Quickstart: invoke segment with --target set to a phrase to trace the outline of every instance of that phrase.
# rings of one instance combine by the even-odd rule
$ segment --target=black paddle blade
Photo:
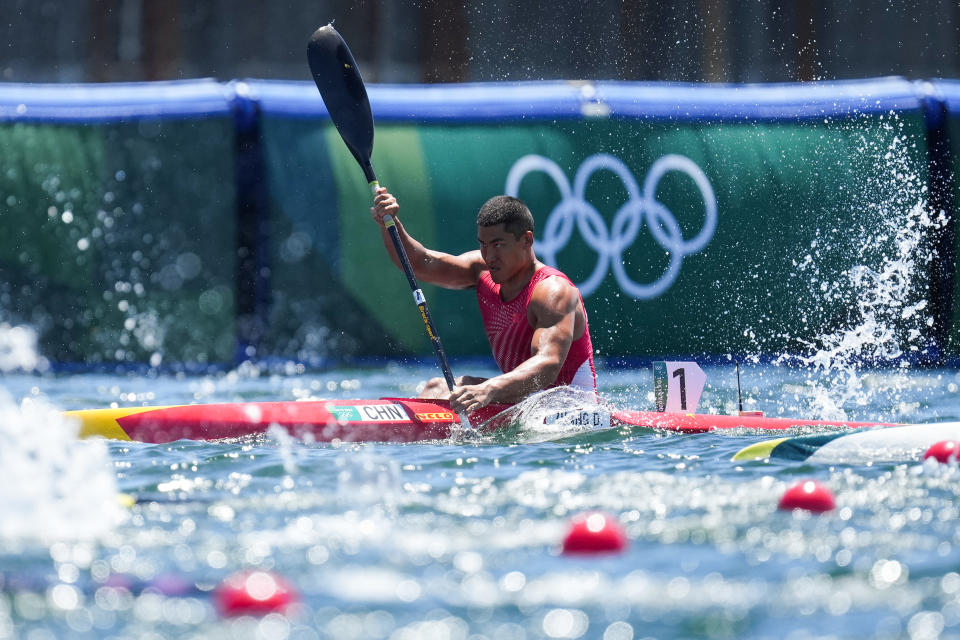
[[[377,180],[370,161],[373,149],[374,125],[370,104],[358,66],[346,43],[331,24],[317,29],[308,42],[307,51],[308,62],[315,82],[332,120],[348,148],[362,168],[369,183]]]

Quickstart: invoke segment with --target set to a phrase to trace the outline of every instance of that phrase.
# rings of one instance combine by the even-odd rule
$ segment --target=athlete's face
[[[491,275],[491,279],[500,285],[530,266],[531,259],[530,249],[533,243],[533,233],[528,231],[518,238],[512,233],[505,230],[504,224],[490,226],[478,226],[478,240],[482,257]]]

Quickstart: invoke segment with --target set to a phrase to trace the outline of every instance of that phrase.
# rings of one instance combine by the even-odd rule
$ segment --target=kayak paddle
[[[379,185],[371,161],[374,133],[373,117],[365,87],[355,59],[342,37],[332,25],[328,24],[316,30],[308,42],[307,51],[308,62],[315,82],[332,121],[346,145],[360,166],[374,195]],[[386,215],[384,222],[400,261],[447,385],[452,393],[455,382],[444,350],[436,330],[423,293],[419,286],[392,216]],[[466,427],[470,426],[465,414],[460,414],[461,422]]]

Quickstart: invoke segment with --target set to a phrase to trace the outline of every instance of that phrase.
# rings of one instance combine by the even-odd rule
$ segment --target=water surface
[[[525,424],[507,436],[412,444],[304,444],[275,431],[266,437],[223,443],[182,441],[163,445],[76,440],[55,410],[148,404],[411,395],[433,368],[401,363],[366,369],[270,374],[249,366],[218,376],[7,375],[2,383],[11,398],[3,403],[3,454],[7,487],[2,491],[0,637],[502,638],[829,637],[936,637],[960,630],[960,538],[956,528],[959,471],[911,462],[824,466],[792,462],[731,463],[735,451],[772,434],[745,433],[667,434],[644,430],[552,430]],[[956,370],[889,370],[830,373],[755,363],[742,369],[745,407],[773,415],[911,421],[960,419]],[[210,593],[228,574],[251,568],[272,570],[287,578],[301,594],[301,604],[284,615],[222,620]],[[558,549],[572,516],[592,509],[607,512],[624,526],[630,543],[625,553],[598,557],[564,557]],[[653,408],[650,370],[611,370],[600,371],[601,393],[617,408]],[[821,517],[776,511],[783,490],[801,478],[819,479],[835,491],[838,509]],[[710,365],[701,411],[728,412],[737,409],[736,376],[732,365]],[[137,504],[120,507],[115,493],[129,493]]]

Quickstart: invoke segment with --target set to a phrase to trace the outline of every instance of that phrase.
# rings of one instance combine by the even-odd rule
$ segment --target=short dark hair
[[[528,231],[534,231],[534,219],[528,207],[519,199],[505,195],[500,195],[489,199],[480,209],[477,216],[477,225],[481,227],[488,227],[503,224],[506,231],[511,233],[518,239]]]

